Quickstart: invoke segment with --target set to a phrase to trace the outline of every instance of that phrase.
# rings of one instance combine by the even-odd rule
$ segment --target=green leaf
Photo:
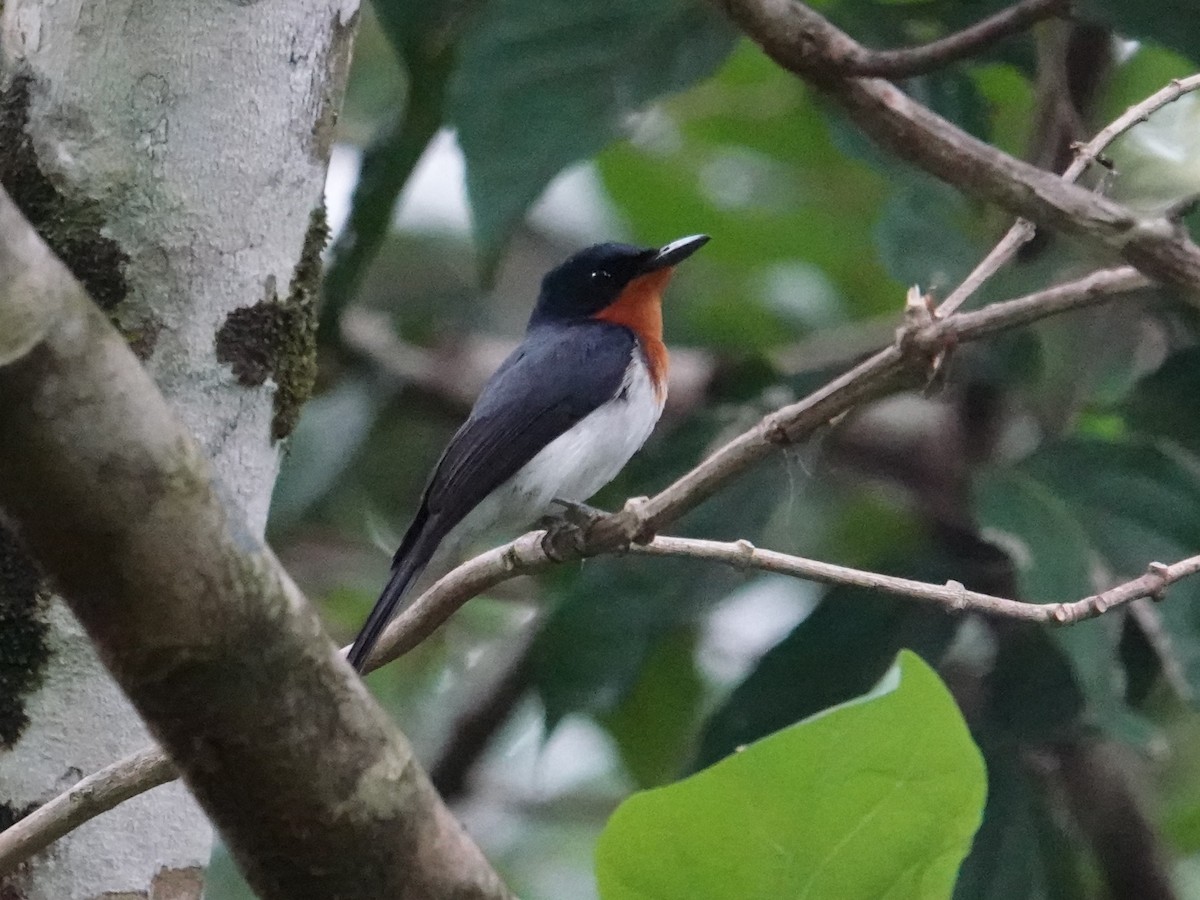
[[[1151,561],[1170,561],[1192,554],[1200,543],[1200,463],[1177,448],[1169,449],[1139,437],[1109,441],[1082,437],[1050,444],[1009,472],[988,472],[978,486],[977,509],[984,524],[1018,563],[1023,598],[1037,601],[1078,599],[1096,590],[1090,573],[1101,570],[1108,583],[1141,575]],[[1146,722],[1130,711],[1124,697],[1127,692],[1119,649],[1120,619],[1110,615],[1050,632],[1069,657],[1079,683],[1096,715],[1108,729],[1129,740],[1146,740]],[[1200,583],[1188,579],[1173,586],[1158,611],[1169,635],[1172,663],[1181,667],[1194,691],[1200,688]]]
[[[994,747],[981,740],[988,772],[988,796],[981,825],[975,837],[971,852],[963,862],[953,896],[955,900],[1081,900],[1089,896],[1083,889],[1077,856],[1047,808],[1045,790],[1024,767],[1019,748],[1012,746]]]
[[[694,734],[704,691],[694,660],[696,639],[694,633],[680,632],[669,636],[651,651],[642,668],[637,683],[614,711],[602,718],[603,724],[616,741],[622,760],[640,788],[653,787],[678,777],[689,752],[689,744]]]
[[[484,270],[491,271],[509,234],[551,179],[567,164],[592,156],[621,133],[630,115],[660,95],[685,88],[713,72],[732,47],[734,31],[710,5],[696,0],[492,0],[462,45],[459,66],[452,83],[451,113],[467,163],[467,183]]]
[[[1196,415],[1195,398],[1200,396],[1200,347],[1192,347],[1170,356],[1157,371],[1139,381],[1122,407],[1125,418],[1130,427],[1148,434],[1173,440],[1181,444],[1194,453],[1200,453],[1200,416]]]
[[[771,736],[677,784],[633,795],[618,808],[602,833],[596,851],[598,883],[603,900],[688,900],[806,898],[948,898],[960,863],[979,824],[986,786],[983,762],[950,695],[933,671],[914,654],[906,651],[874,693],[825,712]]]
[[[354,298],[389,229],[396,201],[432,138],[443,124],[447,87],[455,62],[456,42],[481,0],[377,0],[374,7],[382,28],[406,67],[407,81],[403,107],[392,120],[382,125],[364,151],[359,178],[355,187],[349,220],[332,248],[324,282],[324,304],[321,310],[318,333],[323,341],[336,341],[339,316]]]
[[[995,660],[985,678],[985,700],[982,706],[982,716],[990,728],[1001,732],[1014,741],[1027,743],[1053,741],[1078,731],[1082,724],[1085,702],[1078,674],[1062,645],[1048,629],[1031,626],[1007,630],[998,637]]]
[[[1000,149],[1013,155],[1020,155],[1028,149],[1030,134],[1034,126],[1034,91],[1030,82],[1015,66],[999,64],[972,66],[972,75],[991,117],[990,140]]]
[[[1195,460],[1166,452],[1162,447],[1145,440],[1113,441],[1079,439],[1057,443],[1029,459],[1023,467],[1078,510],[1078,518],[1106,559],[1121,558],[1138,531],[1158,536],[1160,545],[1170,542],[1183,547],[1200,545],[1200,475]],[[1131,574],[1140,575],[1149,559],[1142,559]],[[1122,564],[1116,571],[1127,571]]]
[[[1090,574],[1095,559],[1087,535],[1073,511],[1046,486],[1023,471],[987,472],[976,485],[976,508],[983,531],[1006,549],[1016,565],[1021,600],[1037,603],[1068,601],[1086,596],[1094,591]],[[1126,711],[1117,690],[1116,642],[1118,637],[1106,621],[1095,619],[1052,631],[1052,636],[1071,660],[1080,684],[1084,686],[1094,711],[1110,725],[1122,721]]]
[[[1115,119],[1131,106],[1142,101],[1177,78],[1182,78],[1194,73],[1195,64],[1183,56],[1149,45],[1143,45],[1125,62],[1113,71],[1097,109],[1098,121],[1110,121]]]
[[[945,290],[960,282],[986,251],[980,242],[971,239],[973,210],[962,195],[935,179],[911,173],[889,197],[873,231],[880,258],[891,276],[900,282]]]
[[[759,351],[789,336],[782,328],[801,320],[810,328],[853,315],[869,315],[896,308],[904,290],[888,279],[873,250],[872,227],[889,185],[867,165],[848,157],[831,141],[828,121],[808,89],[749,42],[741,42],[717,76],[669,103],[664,122],[648,122],[635,141],[611,145],[597,160],[607,191],[641,242],[652,242],[673,234],[702,228],[717,236],[693,269],[681,269],[677,294],[687,302],[671,306],[669,324],[675,337],[691,342]],[[793,305],[784,316],[779,315],[782,299]]]
[[[1200,462],[1178,449],[1169,450],[1147,440],[1138,438],[1123,441],[1073,440],[1051,445],[1025,462],[1022,467],[1068,504],[1112,578],[1133,578],[1143,573],[1150,561],[1170,562],[1196,552],[1200,542]],[[1157,609],[1169,631],[1174,659],[1182,667],[1193,690],[1200,690],[1200,582],[1190,578],[1171,587],[1164,602]]]
[[[533,679],[543,703],[547,733],[569,714],[583,712],[602,714],[613,712],[633,690],[653,647],[689,617],[687,602],[696,577],[697,566],[686,567],[681,560],[597,560],[585,562],[583,570],[569,573],[569,579],[559,587],[560,601],[536,637],[532,652]]]
[[[411,73],[423,63],[446,52],[483,4],[484,0],[374,0],[372,6],[385,33]]]
[[[331,390],[312,399],[305,405],[297,426],[292,435],[273,491],[269,523],[274,530],[285,529],[296,524],[313,505],[327,494],[363,445],[383,403],[383,399],[371,384],[359,379],[347,378]]]

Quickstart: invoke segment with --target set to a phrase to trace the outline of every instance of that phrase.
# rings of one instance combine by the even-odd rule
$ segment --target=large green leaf
[[[978,825],[986,787],[983,762],[950,695],[932,670],[913,653],[903,652],[896,667],[871,695],[825,712],[760,741],[708,769],[673,785],[633,795],[612,816],[596,847],[597,875],[603,900],[737,900],[791,898],[942,898],[949,897],[958,868]]]
[[[507,236],[548,182],[569,163],[592,156],[621,133],[630,115],[663,93],[681,90],[711,73],[732,48],[733,30],[711,6],[698,0],[492,0],[462,45],[460,63],[452,83],[451,112],[467,162],[467,178],[476,234],[486,269],[494,263]]]

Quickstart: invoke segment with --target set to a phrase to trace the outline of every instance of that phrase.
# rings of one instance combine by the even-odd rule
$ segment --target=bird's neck
[[[667,268],[634,279],[623,290],[616,301],[594,316],[596,320],[605,321],[624,326],[632,330],[637,338],[656,391],[660,398],[665,396],[669,358],[663,339],[663,326],[661,302],[662,294],[674,270]]]

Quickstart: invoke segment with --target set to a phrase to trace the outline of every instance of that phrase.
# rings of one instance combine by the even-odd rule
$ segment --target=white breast
[[[557,499],[584,501],[613,479],[650,435],[662,412],[663,402],[655,390],[647,367],[639,352],[635,352],[620,388],[614,398],[595,410],[545,447],[513,476],[490,495],[455,529],[444,543],[455,544],[470,538],[497,523],[524,528],[553,509],[551,501]]]

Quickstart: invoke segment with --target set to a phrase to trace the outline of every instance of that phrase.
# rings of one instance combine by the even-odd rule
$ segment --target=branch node
[[[896,332],[895,345],[903,352],[913,345],[919,335],[936,322],[937,318],[932,295],[923,293],[918,285],[913,285],[907,291],[904,305],[902,323]]]
[[[738,558],[732,562],[735,568],[745,571],[753,562],[757,549],[753,543],[746,539],[739,539],[733,544],[738,553]]]
[[[1121,246],[1128,246],[1136,242],[1149,241],[1171,240],[1178,235],[1178,227],[1176,223],[1166,216],[1138,218],[1128,223],[1121,238]]]
[[[642,545],[651,543],[655,537],[654,531],[649,521],[649,517],[646,511],[651,499],[645,495],[627,499],[622,511],[625,519],[624,535],[628,543],[634,543]]]
[[[1083,166],[1096,164],[1111,172],[1115,169],[1115,164],[1111,157],[1099,151],[1091,151],[1089,142],[1075,141],[1070,145],[1075,157]]]
[[[561,563],[580,557],[584,540],[583,531],[577,526],[564,520],[558,520],[546,529],[541,539],[541,549],[549,559],[557,563]]]
[[[953,611],[958,612],[965,610],[968,606],[967,594],[965,586],[962,582],[955,580],[950,580],[945,583],[946,589],[954,593],[954,597],[951,604]]]
[[[1165,598],[1167,589],[1170,584],[1170,568],[1165,564],[1156,561],[1149,563],[1146,574],[1157,581],[1157,585],[1150,590],[1149,597],[1155,602],[1160,602]]]
[[[779,446],[790,446],[793,441],[785,426],[778,416],[772,414],[763,419],[762,430],[763,439],[768,443]]]
[[[896,331],[895,346],[901,353],[910,358],[919,355],[927,366],[926,384],[924,390],[926,395],[934,393],[943,383],[948,361],[957,341],[954,333],[937,326],[944,320],[939,317],[934,296],[923,292],[917,284],[907,290],[902,324]]]

